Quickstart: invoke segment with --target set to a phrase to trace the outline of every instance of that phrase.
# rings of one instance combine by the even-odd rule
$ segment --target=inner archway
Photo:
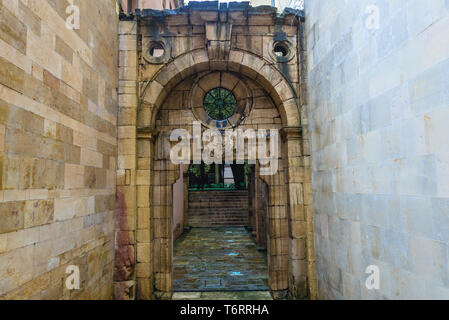
[[[213,71],[206,74],[186,78],[173,88],[161,105],[155,120],[155,130],[158,134],[155,142],[153,159],[154,177],[152,189],[154,240],[153,253],[155,257],[153,268],[155,275],[155,287],[160,292],[174,292],[173,259],[174,236],[172,232],[173,226],[173,186],[181,175],[179,167],[170,160],[170,150],[174,142],[170,140],[171,130],[181,128],[189,132],[193,131],[192,122],[201,121],[201,129],[203,133],[210,127],[237,129],[256,132],[268,129],[280,131],[282,127],[281,117],[270,95],[256,82],[244,76],[231,73]],[[259,277],[260,290],[267,288],[282,295],[288,287],[288,242],[287,189],[282,148],[278,149],[276,161],[277,170],[275,174],[265,177],[270,190],[267,194],[267,228],[259,229],[265,231],[264,235],[254,235],[254,247],[257,253],[256,238],[267,238],[267,282]],[[225,124],[213,123],[200,112],[198,101],[203,102],[205,92],[219,85],[226,87],[235,95],[239,114],[234,123],[230,121]],[[254,220],[249,218],[249,207],[246,203],[247,223],[239,226],[251,236],[251,229],[255,229]],[[245,147],[241,161],[248,162],[250,150],[247,146],[249,140],[245,139]],[[252,177],[243,178],[247,200],[249,195],[246,189]],[[239,271],[225,270],[231,274],[238,276]],[[224,290],[232,290],[232,286],[222,286]],[[258,173],[260,166],[256,164],[257,170],[246,170]],[[266,138],[280,140],[279,136]],[[234,173],[240,171],[234,166]],[[235,180],[243,181],[237,177],[233,175]],[[188,214],[185,220],[190,221]],[[217,179],[218,186],[222,183]],[[258,214],[262,212],[259,206]],[[201,285],[208,286],[207,282]],[[281,145],[279,140],[277,145]],[[245,289],[241,287],[237,290]]]

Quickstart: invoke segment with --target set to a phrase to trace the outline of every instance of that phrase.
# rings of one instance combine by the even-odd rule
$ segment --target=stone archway
[[[179,169],[167,161],[167,157],[158,156],[161,149],[167,150],[164,133],[159,127],[158,116],[164,103],[177,85],[190,77],[211,72],[227,72],[246,78],[260,86],[269,97],[279,115],[279,129],[282,137],[283,177],[265,177],[271,203],[269,214],[272,219],[268,228],[274,240],[270,242],[271,269],[271,288],[280,295],[288,293],[291,298],[314,297],[316,290],[314,268],[313,235],[313,221],[311,197],[311,181],[308,139],[303,136],[300,112],[300,105],[306,103],[298,96],[303,89],[301,50],[300,18],[292,13],[279,18],[272,10],[253,8],[247,9],[231,3],[228,10],[192,6],[175,13],[144,12],[130,21],[122,22],[120,55],[123,66],[120,70],[119,150],[118,165],[118,194],[121,201],[118,210],[118,231],[130,236],[118,245],[116,257],[116,287],[119,293],[126,291],[128,296],[140,299],[151,299],[156,291],[159,298],[168,298],[172,289],[170,228],[171,220],[170,188],[179,175]],[[286,56],[279,57],[272,52],[274,43],[281,43],[288,52]],[[151,50],[155,46],[163,51],[162,55],[154,56]],[[255,119],[251,124],[263,128],[263,123]]]
[[[301,156],[301,133],[295,93],[283,76],[274,68],[259,58],[248,53],[230,51],[229,61],[221,61],[217,69],[213,69],[205,51],[195,51],[182,56],[167,65],[152,79],[144,84],[143,94],[140,100],[137,154],[143,154],[145,150],[153,154],[148,166],[152,181],[149,186],[147,202],[149,205],[152,241],[149,249],[151,253],[151,276],[154,280],[154,287],[160,298],[168,298],[172,290],[172,234],[171,230],[172,186],[179,176],[179,168],[169,161],[166,151],[170,148],[166,131],[161,133],[156,121],[159,110],[172,89],[184,79],[201,72],[228,71],[247,77],[262,86],[270,96],[280,115],[282,124],[282,153],[284,158],[282,167],[275,176],[267,176],[262,179],[268,184],[269,196],[268,204],[269,210],[269,280],[270,288],[278,297],[286,297],[289,290],[291,296],[298,295],[305,296],[308,290],[307,249],[307,224],[303,205],[304,189],[302,183],[304,179]],[[153,142],[148,142],[149,137],[154,138]],[[139,261],[139,250],[137,250],[137,261]]]

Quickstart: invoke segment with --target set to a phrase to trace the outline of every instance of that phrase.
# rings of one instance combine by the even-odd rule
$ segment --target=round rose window
[[[221,87],[210,90],[205,96],[203,103],[204,108],[207,114],[210,118],[214,120],[221,121],[228,119],[234,115],[236,108],[236,98],[230,90]]]

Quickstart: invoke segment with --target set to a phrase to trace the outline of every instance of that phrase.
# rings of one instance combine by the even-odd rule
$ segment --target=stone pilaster
[[[314,262],[313,239],[313,220],[311,190],[311,175],[306,173],[307,170],[304,159],[304,148],[302,138],[302,128],[298,127],[284,127],[282,131],[282,135],[285,154],[289,165],[287,170],[288,200],[289,238],[290,245],[289,266],[289,271],[290,293],[293,298],[301,299],[310,296],[311,289],[314,288],[309,281],[314,278]]]
[[[289,258],[288,217],[287,193],[285,179],[286,172],[284,171],[285,165],[283,159],[279,158],[278,161],[279,164],[277,173],[270,176],[260,176],[268,184],[268,215],[267,219],[268,225],[268,244],[269,287],[275,299],[283,299],[287,297],[288,291]]]
[[[154,283],[156,298],[161,299],[170,299],[172,292],[172,276],[173,263],[172,259],[173,241],[172,223],[173,201],[173,190],[172,186],[179,176],[179,166],[175,166],[169,159],[170,145],[168,132],[161,132],[158,137],[155,143],[153,157],[153,182],[151,190],[152,200],[151,209],[152,207],[151,220],[153,239],[153,263]]]
[[[137,163],[136,180],[137,202],[137,213],[136,236],[137,243],[136,250],[136,259],[137,263],[136,267],[137,287],[137,298],[147,300],[153,298],[153,271],[152,264],[153,260],[151,247],[152,247],[153,236],[151,220],[151,188],[152,182],[151,165],[154,146],[154,141],[156,140],[158,133],[150,128],[145,127],[137,129]]]

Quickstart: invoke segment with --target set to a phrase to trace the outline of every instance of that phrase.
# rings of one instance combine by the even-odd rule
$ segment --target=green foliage
[[[248,176],[250,176],[251,172],[251,170],[250,165],[249,165],[247,160],[245,160],[244,167],[244,174]]]
[[[194,175],[194,176],[198,178],[201,177],[201,165],[199,164],[191,164],[189,170],[190,173]],[[206,174],[210,173],[211,167],[209,164],[204,164],[205,168],[204,167],[205,173]]]

